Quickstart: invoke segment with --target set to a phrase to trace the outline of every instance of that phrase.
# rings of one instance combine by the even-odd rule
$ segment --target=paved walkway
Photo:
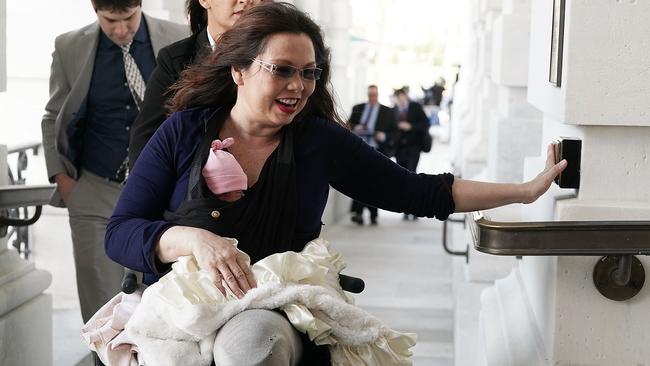
[[[323,236],[332,243],[333,247],[343,253],[348,263],[345,273],[363,278],[366,283],[366,290],[355,297],[357,304],[384,321],[395,330],[418,333],[418,341],[414,350],[414,366],[451,366],[453,351],[453,308],[451,292],[451,259],[442,250],[440,244],[441,232],[441,224],[432,220],[402,221],[401,215],[380,211],[379,225],[375,227],[365,226],[360,228],[354,224],[343,223],[328,229]]]
[[[325,229],[323,236],[332,243],[333,247],[343,253],[348,263],[347,274],[362,277],[366,283],[366,290],[355,297],[357,304],[384,321],[395,330],[418,333],[418,342],[414,349],[414,366],[451,366],[453,351],[453,309],[451,289],[451,258],[444,253],[441,247],[441,231],[442,225],[439,221],[426,219],[404,222],[400,214],[379,211],[379,226],[357,226],[346,218],[338,224]],[[57,240],[55,245],[46,245],[56,238],[69,237],[67,218],[64,211],[46,207],[44,216],[33,231],[35,246],[34,258],[38,267],[50,271],[53,275],[53,283],[48,291],[54,295],[54,366],[91,365],[88,361],[81,361],[88,352],[81,342],[79,334],[81,323],[77,302],[71,249],[69,241]],[[433,173],[447,170],[447,146],[435,142],[433,152],[423,155],[419,171]]]

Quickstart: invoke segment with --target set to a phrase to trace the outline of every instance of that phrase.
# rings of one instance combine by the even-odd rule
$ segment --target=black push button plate
[[[581,145],[582,141],[578,139],[565,137],[558,139],[555,148],[555,157],[556,163],[563,159],[567,159],[567,166],[563,172],[555,178],[555,183],[562,188],[569,188],[578,189],[580,185]]]

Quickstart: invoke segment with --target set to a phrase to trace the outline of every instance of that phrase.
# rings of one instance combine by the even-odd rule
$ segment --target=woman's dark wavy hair
[[[186,0],[185,6],[186,14],[189,19],[190,26],[192,34],[195,34],[207,27],[207,10],[200,4],[199,0]]]
[[[304,34],[310,38],[314,46],[316,63],[323,71],[320,80],[316,81],[315,89],[304,108],[294,120],[298,120],[305,115],[316,115],[343,124],[342,120],[338,114],[330,88],[330,53],[324,42],[320,27],[305,14],[289,3],[275,2],[277,3],[264,3],[249,10],[234,24],[233,28],[223,33],[216,43],[216,50],[198,63],[183,71],[179,80],[170,90],[173,95],[168,107],[171,112],[199,106],[221,106],[231,108],[236,103],[237,87],[232,78],[231,71],[232,65],[241,69],[248,68],[256,57],[263,52],[270,36],[281,33]]]

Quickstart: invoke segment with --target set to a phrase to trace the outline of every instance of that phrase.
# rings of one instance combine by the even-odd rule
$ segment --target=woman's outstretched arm
[[[555,177],[567,167],[567,161],[563,160],[555,165],[554,145],[550,144],[547,150],[547,157],[545,169],[532,180],[524,183],[518,184],[493,183],[465,180],[456,178],[452,187],[452,193],[455,204],[455,212],[465,212],[488,209],[513,203],[530,203],[535,201],[544,193],[548,190]]]

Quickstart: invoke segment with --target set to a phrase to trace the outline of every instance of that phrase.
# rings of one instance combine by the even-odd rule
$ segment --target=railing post
[[[7,238],[0,238],[0,300],[0,329],[12,330],[11,334],[7,333],[0,337],[0,353],[3,365],[37,365],[52,366],[52,295],[42,293],[50,286],[52,278],[50,273],[35,268],[34,264],[23,260],[15,250],[7,249]],[[7,186],[9,182],[6,146],[0,144],[0,186]],[[16,194],[1,194],[0,202],[8,196],[13,200]]]

